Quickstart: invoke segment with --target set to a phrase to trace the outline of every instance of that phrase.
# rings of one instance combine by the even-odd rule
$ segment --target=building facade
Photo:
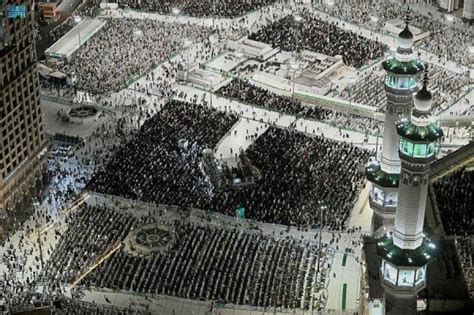
[[[4,225],[12,220],[15,220],[15,212],[19,210],[30,201],[33,196],[37,194],[47,179],[46,149],[47,145],[44,131],[40,106],[39,83],[36,70],[36,54],[34,36],[34,14],[31,0],[16,1],[6,0],[0,0],[0,159],[1,163],[0,172],[0,225]]]
[[[416,91],[419,77],[424,69],[422,62],[416,56],[413,50],[414,36],[409,28],[407,18],[405,29],[398,35],[398,47],[393,57],[386,60],[381,64],[386,73],[384,83],[387,99],[385,114],[382,151],[380,156],[369,162],[366,168],[366,176],[372,184],[369,197],[371,207],[374,212],[372,222],[373,233],[382,227],[393,225],[398,199],[398,188],[401,165],[398,153],[398,137],[396,127],[396,122],[403,118],[409,119],[413,101],[413,93]]]

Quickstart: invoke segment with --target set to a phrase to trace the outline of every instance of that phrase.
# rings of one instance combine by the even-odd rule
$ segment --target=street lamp
[[[299,66],[299,64],[295,62],[291,62],[293,63],[290,63],[290,69],[291,69],[293,73],[292,84],[292,99],[294,103],[295,82],[296,71],[298,70]]]
[[[183,42],[183,47],[186,51],[186,59],[185,63],[186,71],[186,77],[187,79],[189,68],[189,49],[192,44],[193,44],[192,40],[188,39],[185,39]]]
[[[210,108],[212,108],[213,103],[212,98],[213,100],[212,88],[211,90],[211,85],[209,85],[208,88],[210,96]],[[212,84],[213,75],[212,77],[212,75],[208,75],[207,78],[211,83]]]
[[[327,207],[323,202],[319,201],[318,204],[319,204],[320,216],[320,227],[318,245],[318,253],[317,266],[317,270],[316,275],[318,275],[320,267],[321,248],[322,238],[323,220],[324,216],[323,214]]]
[[[179,15],[181,11],[179,8],[175,7],[173,8],[172,9],[172,13],[175,15]]]
[[[79,23],[81,22],[82,18],[80,16],[76,15],[73,17],[73,21],[77,24],[78,43],[78,49],[79,49],[81,44],[80,33],[80,28]]]
[[[297,25],[295,34],[294,38],[295,42],[295,57],[297,53],[298,43],[298,38],[297,38],[299,34],[298,35],[298,31],[300,31],[300,27],[299,29],[300,24],[303,19],[300,15],[295,15],[294,17],[294,21],[295,21]]]
[[[234,54],[235,57],[240,60],[241,59],[242,59],[244,55],[243,52],[239,51],[236,51]],[[240,75],[240,61],[237,66],[238,67],[237,72],[238,70],[237,77],[239,81],[239,91],[241,90],[241,86],[240,81],[241,80]]]

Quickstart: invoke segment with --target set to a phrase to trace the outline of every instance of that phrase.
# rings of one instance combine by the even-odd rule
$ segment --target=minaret
[[[387,99],[385,114],[382,151],[380,159],[376,158],[366,166],[366,175],[372,185],[369,197],[371,207],[374,211],[372,222],[372,227],[374,234],[382,226],[388,226],[393,225],[398,198],[398,191],[400,168],[400,160],[398,154],[398,137],[395,123],[402,118],[408,119],[413,102],[413,94],[416,90],[419,77],[424,68],[422,63],[416,56],[413,50],[414,37],[408,26],[409,19],[407,14],[405,29],[398,35],[398,47],[394,55],[381,64],[386,73],[384,83]]]
[[[381,283],[385,290],[385,304],[387,308],[387,314],[416,314],[416,296],[426,285],[426,269],[429,262],[433,260],[437,252],[435,243],[424,236],[423,229],[431,163],[435,160],[435,144],[443,135],[442,130],[431,121],[431,113],[432,97],[427,88],[427,78],[425,78],[422,89],[416,94],[410,119],[404,119],[396,125],[399,138],[399,154],[401,162],[401,171],[394,234],[390,233],[377,241],[377,255],[382,259],[381,270]]]
[[[403,249],[416,249],[421,245],[423,238],[423,228],[425,213],[430,165],[435,159],[435,142],[443,136],[442,130],[435,124],[431,120],[431,110],[432,98],[431,94],[427,89],[427,78],[425,78],[423,87],[416,95],[415,100],[415,104],[412,114],[411,120],[402,122],[397,125],[397,129],[400,139],[400,146],[399,150],[402,167],[400,178],[399,193],[399,200],[396,213],[394,237],[394,244]]]

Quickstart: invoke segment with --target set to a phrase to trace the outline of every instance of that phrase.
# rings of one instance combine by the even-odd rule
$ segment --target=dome
[[[414,42],[414,36],[412,32],[410,30],[408,25],[407,23],[403,31],[399,33],[398,38],[399,42],[399,46],[406,49],[411,48]]]
[[[422,88],[416,94],[414,100],[414,104],[416,109],[423,112],[427,112],[431,110],[432,98],[432,94],[428,91],[427,87],[427,83],[426,80]]]

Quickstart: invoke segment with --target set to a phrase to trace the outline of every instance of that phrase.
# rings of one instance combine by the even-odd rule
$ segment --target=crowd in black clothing
[[[469,85],[469,76],[458,74],[454,72],[446,70],[433,64],[429,64],[430,73],[429,88],[433,96],[433,109],[435,113],[445,110],[450,105],[457,101],[465,92],[464,87]],[[378,70],[372,70],[362,74],[362,79],[342,90],[340,96],[345,99],[361,104],[376,107],[381,111],[385,111],[386,97],[386,92],[383,84],[385,72]]]
[[[369,152],[346,143],[333,141],[320,137],[310,137],[294,131],[272,128],[256,140],[246,153],[252,164],[258,168],[263,175],[255,186],[237,189],[219,190],[211,184],[207,176],[200,167],[202,150],[206,148],[212,149],[231,127],[236,122],[236,118],[200,105],[188,104],[174,101],[167,105],[155,116],[148,120],[134,138],[120,149],[106,166],[104,171],[95,176],[88,185],[89,189],[104,193],[161,204],[169,204],[202,209],[210,209],[233,216],[238,207],[246,207],[246,217],[266,222],[293,225],[309,226],[320,222],[318,210],[314,203],[325,204],[333,216],[324,223],[328,228],[340,229],[344,227],[364,179],[363,174],[358,173],[358,166],[368,160]],[[188,140],[188,150],[179,149],[178,141],[182,139]]]
[[[192,16],[198,16],[207,17],[211,16],[222,17],[231,17],[240,16],[247,13],[261,8],[267,6],[276,2],[276,0],[218,0],[220,1],[212,0],[203,0],[199,1],[192,1],[184,8],[183,12]]]
[[[241,102],[254,105],[281,112],[285,114],[294,115],[298,117],[308,118],[323,121],[339,128],[348,128],[364,132],[368,130],[373,132],[380,124],[375,120],[371,118],[349,114],[345,112],[338,111],[317,106],[304,105],[298,100],[290,97],[282,96],[239,79],[235,79],[230,83],[220,88],[216,93],[227,98],[235,99]]]
[[[338,23],[329,23],[325,21],[319,20],[309,15],[303,15],[303,21],[297,22],[293,15],[289,15],[284,18],[273,23],[250,35],[249,38],[256,41],[267,43],[274,47],[279,47],[284,51],[295,51],[308,50],[331,56],[341,55],[345,64],[351,66],[358,68],[365,64],[370,60],[377,59],[383,55],[384,48],[381,43],[367,39],[354,33],[341,28]]]
[[[133,217],[107,208],[82,205],[73,216],[66,232],[67,237],[62,237],[59,242],[50,258],[46,267],[45,275],[54,281],[62,283],[69,283],[74,281],[76,277],[94,264],[99,257],[113,246],[124,239],[134,222]]]
[[[211,30],[202,26],[177,23],[167,23],[153,20],[122,18],[106,20],[106,23],[96,35],[88,41],[87,45],[81,48],[75,58],[60,70],[75,77],[77,81],[76,86],[82,89],[99,93],[103,93],[111,91],[117,91],[125,87],[131,79],[144,74],[157,65],[169,58],[175,53],[183,49],[185,38],[194,42],[205,42],[209,47],[208,38]]]
[[[325,282],[316,278],[317,249],[316,242],[303,241],[292,237],[275,237],[243,229],[210,225],[202,225],[176,220],[169,226],[173,234],[171,246],[164,251],[156,251],[146,256],[132,255],[122,248],[106,261],[79,284],[85,286],[106,287],[134,292],[169,295],[193,299],[216,300],[222,303],[227,303],[265,307],[303,308],[307,310],[312,302],[311,296],[317,281]]]
[[[40,309],[39,313],[43,312],[46,307],[50,307],[51,314],[62,315],[129,315],[148,314],[148,312],[137,310],[131,305],[126,309],[111,305],[96,304],[94,301],[90,302],[82,301],[75,298],[70,298],[63,295],[55,295],[25,292],[25,293],[17,297],[15,301],[11,301],[8,311],[16,314],[28,313],[32,312],[33,307]]]
[[[423,32],[430,32],[430,36],[421,42],[422,47],[431,52],[436,56],[446,58],[462,64],[469,64],[469,54],[466,54],[466,46],[473,41],[473,32],[466,27],[465,29],[461,28],[453,27],[452,22],[440,21],[446,17],[443,15],[435,17],[430,11],[419,7],[418,12],[412,9],[409,14],[410,18],[410,25],[413,25]],[[323,2],[315,2],[314,5],[318,10],[322,10],[336,17],[365,27],[377,32],[382,31],[387,22],[393,22],[394,20],[403,21],[406,15],[407,7],[404,3],[406,1],[392,0],[354,0],[350,1],[336,1],[335,5],[329,6]],[[454,24],[459,23],[454,20]]]
[[[183,205],[206,209],[209,184],[199,165],[201,161],[200,157],[202,150],[208,148],[213,149],[221,138],[228,132],[237,120],[236,116],[226,114],[202,105],[173,101],[164,106],[160,112],[145,122],[135,137],[120,149],[105,167],[105,171],[97,174],[88,185],[89,189],[105,193],[117,195],[128,198],[150,201],[157,203]],[[182,139],[188,141],[188,150],[180,149],[177,144]]]
[[[474,201],[474,171],[463,168],[448,175],[433,183],[437,204],[440,212],[443,225],[445,231],[448,235],[469,236],[473,235],[474,231],[474,213],[473,209]]]
[[[247,13],[261,8],[267,6],[276,2],[276,0],[203,0],[198,1],[184,0],[119,0],[118,2],[120,6],[124,6],[135,9],[149,11],[164,14],[172,14],[174,8],[178,8],[184,14],[199,17],[206,17],[215,16],[216,18],[223,17],[231,17],[240,16]]]
[[[244,153],[260,171],[262,175],[256,186],[246,187],[236,190],[226,191],[215,196],[212,207],[218,211],[225,211],[229,215],[233,215],[236,209],[241,206],[245,207],[249,218],[266,222],[293,225],[309,226],[320,222],[320,208],[323,204],[327,208],[325,213],[326,221],[322,223],[329,229],[343,229],[363,183],[364,175],[358,172],[358,167],[368,160],[369,152],[346,143],[333,141],[320,137],[311,137],[292,130],[275,128],[270,128]]]

